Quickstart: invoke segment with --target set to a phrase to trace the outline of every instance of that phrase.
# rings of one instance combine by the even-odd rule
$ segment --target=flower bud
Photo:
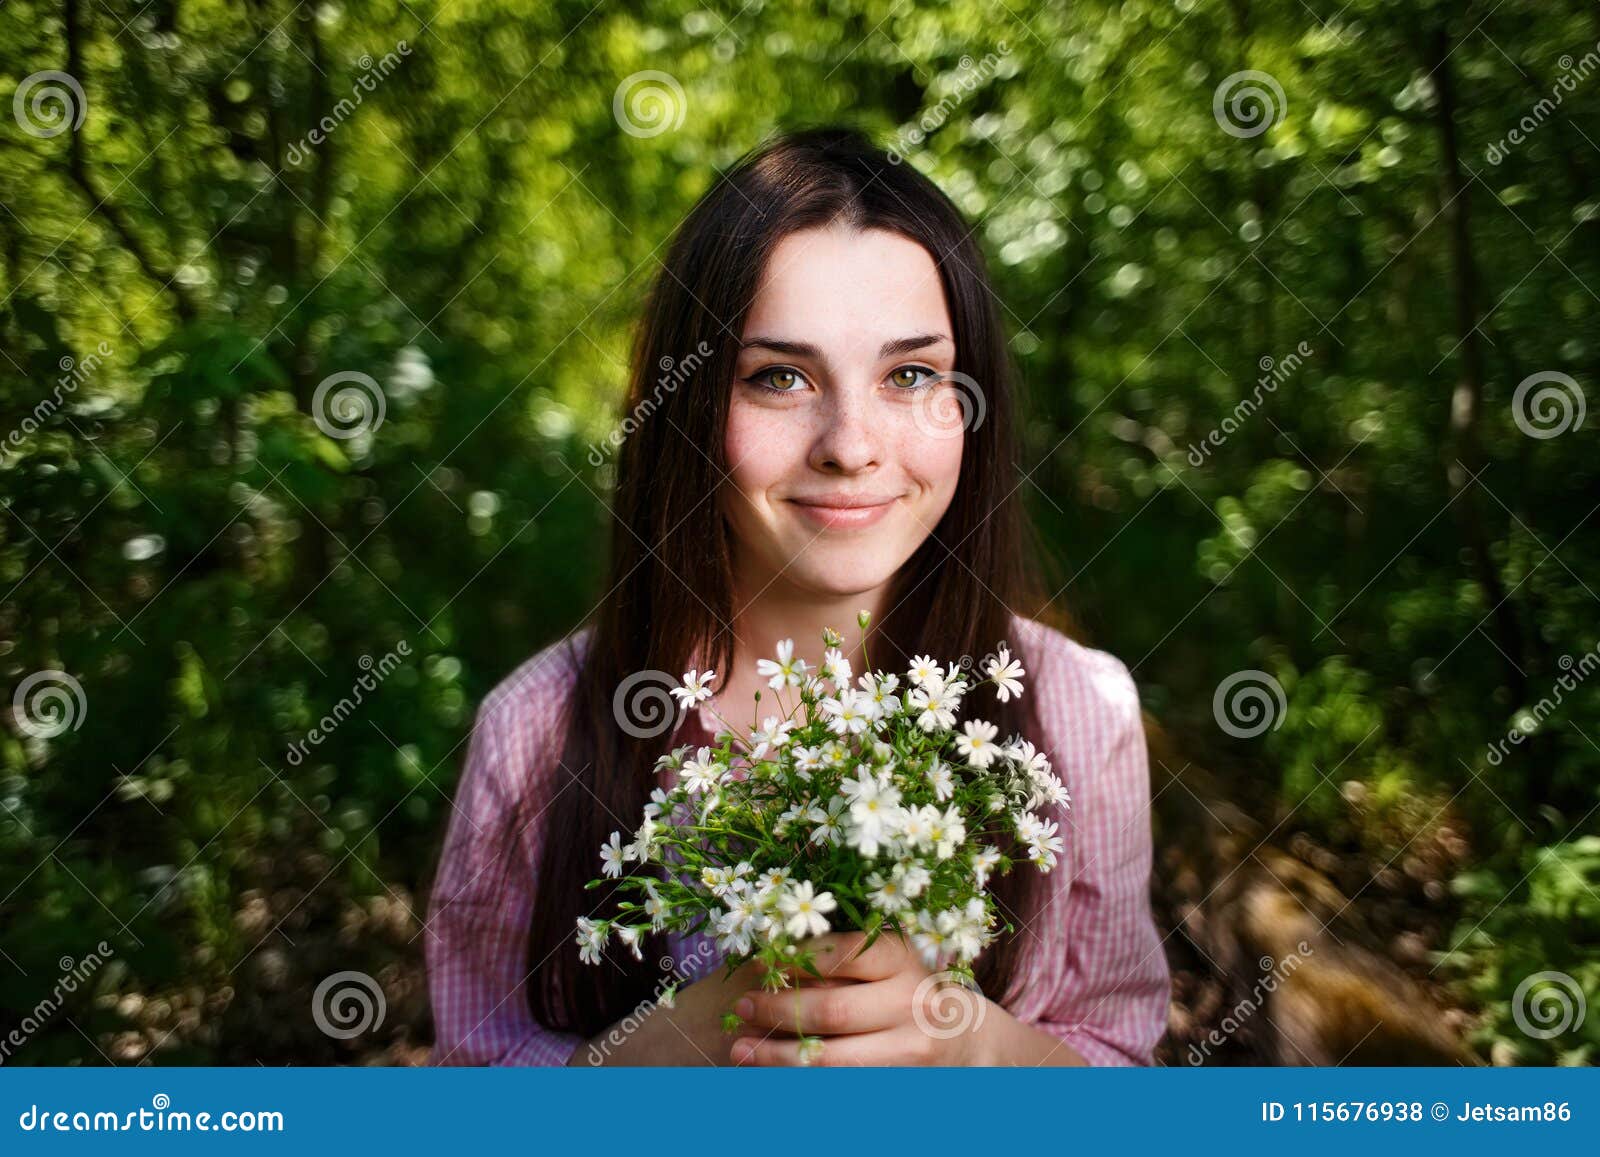
[[[841,636],[830,627],[824,627],[822,635],[824,644],[828,647],[840,647],[843,641]]]
[[[858,625],[862,630],[866,630],[870,624],[872,616],[870,612],[865,610],[858,611],[857,619]]]

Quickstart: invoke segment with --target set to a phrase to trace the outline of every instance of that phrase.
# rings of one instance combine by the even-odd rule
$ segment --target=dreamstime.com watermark
[[[40,400],[0,442],[0,463],[62,408],[68,397],[99,370],[104,359],[112,357],[113,349],[108,342],[100,341],[92,353],[78,360],[69,355],[61,357],[58,366],[62,372],[48,396]]]
[[[1212,1028],[1200,1045],[1190,1044],[1187,1060],[1192,1065],[1199,1065],[1210,1058],[1213,1049],[1220,1047],[1263,1007],[1265,995],[1271,994],[1315,952],[1306,941],[1302,940],[1296,944],[1296,951],[1276,963],[1271,956],[1262,956],[1258,963],[1265,975],[1257,981],[1248,995],[1234,1005],[1217,1028]]]
[[[1287,699],[1281,683],[1269,673],[1255,669],[1247,669],[1228,676],[1216,688],[1213,699],[1213,717],[1224,732],[1237,739],[1249,739],[1281,727],[1287,710]]]
[[[1600,41],[1575,62],[1570,54],[1561,56],[1557,63],[1563,72],[1551,86],[1550,95],[1539,100],[1532,107],[1504,137],[1488,146],[1485,151],[1485,158],[1488,163],[1496,166],[1508,157],[1512,149],[1524,143],[1555,111],[1563,102],[1566,95],[1573,93],[1600,67]]]
[[[1269,73],[1258,70],[1243,70],[1229,75],[1218,85],[1213,96],[1213,115],[1219,127],[1229,135],[1243,139],[1258,137],[1287,115],[1287,100],[1281,84]]]
[[[69,130],[75,131],[82,126],[89,109],[82,85],[70,74],[54,70],[36,72],[25,78],[15,90],[13,100],[13,117],[24,132],[37,138],[48,139]]]
[[[991,81],[1010,52],[1008,41],[1000,40],[996,46],[998,52],[991,52],[975,63],[971,56],[961,57],[951,88],[935,105],[921,113],[915,121],[900,126],[892,143],[887,150],[888,159],[894,164],[900,164],[912,149],[918,147],[947,123],[956,110],[973,94]]]
[[[75,961],[70,957],[62,957],[58,963],[62,974],[50,992],[22,1017],[21,1021],[0,1040],[0,1065],[2,1065],[35,1034],[64,1004],[67,997],[77,992],[115,953],[107,941],[102,940],[83,959]]]
[[[1583,988],[1573,976],[1559,971],[1542,971],[1524,978],[1515,990],[1512,1000],[1512,1017],[1518,1028],[1531,1038],[1549,1040],[1581,1028],[1586,1017],[1587,1008]]]
[[[151,1100],[151,1107],[121,1112],[105,1110],[56,1110],[32,1104],[18,1116],[18,1124],[22,1131],[43,1133],[124,1132],[153,1132],[176,1133],[199,1132],[285,1132],[284,1113],[273,1110],[226,1110],[215,1114],[209,1111],[171,1110],[171,1099],[166,1093],[156,1093]]]
[[[664,395],[671,395],[703,365],[713,352],[712,347],[703,339],[688,356],[678,359],[663,355],[658,364],[661,373],[650,396],[640,400],[623,420],[615,426],[605,438],[589,446],[588,459],[592,466],[599,467],[660,407]]]
[[[693,961],[712,961],[716,949],[710,940],[704,940],[690,953],[687,960],[679,961],[670,956],[663,956],[658,964],[668,975],[657,983],[651,996],[641,1001],[635,1008],[625,1015],[598,1041],[590,1042],[586,1059],[589,1065],[599,1067],[611,1054],[612,1049],[621,1046],[660,1005],[672,1009],[676,989],[691,978],[686,966]]]
[[[370,54],[363,55],[357,63],[364,70],[351,86],[351,96],[342,98],[298,141],[291,143],[285,157],[286,167],[297,167],[310,156],[312,148],[323,144],[335,130],[351,116],[364,99],[364,95],[376,91],[379,82],[387,78],[400,66],[402,59],[411,55],[411,46],[403,39],[398,41],[394,50],[375,61]]]
[[[1492,766],[1500,766],[1511,747],[1518,746],[1538,730],[1545,720],[1559,708],[1567,694],[1575,690],[1591,673],[1600,668],[1600,644],[1593,649],[1585,652],[1576,661],[1569,655],[1562,655],[1557,664],[1567,673],[1557,679],[1549,692],[1530,708],[1518,713],[1514,725],[1504,737],[1489,744],[1487,750],[1487,761]]]
[[[79,681],[69,673],[54,668],[31,673],[15,688],[12,701],[13,721],[21,732],[36,739],[47,740],[80,728],[86,718],[87,698]]]
[[[626,134],[639,138],[650,138],[681,128],[687,113],[687,99],[681,84],[670,74],[657,70],[645,70],[628,75],[620,82],[613,94],[613,117]]]
[[[310,748],[318,746],[349,717],[364,700],[367,693],[373,692],[411,653],[409,642],[402,640],[394,649],[375,662],[369,655],[362,655],[358,663],[365,673],[357,679],[349,694],[341,698],[328,713],[299,740],[289,746],[286,758],[291,765],[299,766],[310,752]]]
[[[1229,437],[1246,423],[1261,406],[1263,394],[1272,394],[1285,381],[1299,370],[1306,359],[1313,355],[1314,350],[1307,342],[1301,341],[1289,354],[1277,359],[1265,355],[1257,363],[1261,373],[1250,396],[1240,400],[1223,420],[1197,443],[1190,443],[1186,456],[1191,466],[1200,467],[1214,450],[1225,444]]]

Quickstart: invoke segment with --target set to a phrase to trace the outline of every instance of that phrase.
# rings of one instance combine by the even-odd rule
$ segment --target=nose
[[[881,459],[881,422],[875,420],[870,408],[870,389],[858,391],[845,389],[835,392],[821,414],[822,426],[814,440],[810,457],[813,468],[823,472],[854,474],[879,466]]]

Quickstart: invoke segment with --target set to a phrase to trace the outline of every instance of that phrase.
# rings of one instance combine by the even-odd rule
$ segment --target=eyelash
[[[761,380],[765,376],[776,372],[785,371],[793,374],[798,378],[804,381],[804,376],[799,370],[787,365],[775,365],[763,369],[740,380],[759,390],[774,395],[781,396],[800,392],[796,389],[780,389]],[[892,369],[889,376],[904,370],[915,370],[925,375],[916,385],[908,387],[895,387],[895,392],[906,394],[915,394],[929,387],[938,379],[938,372],[929,367],[917,364],[905,364]]]

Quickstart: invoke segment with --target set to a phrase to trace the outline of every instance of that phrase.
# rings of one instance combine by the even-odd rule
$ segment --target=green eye
[[[914,366],[903,366],[891,372],[889,379],[891,384],[902,389],[911,390],[919,388],[927,384],[936,376],[933,371],[924,367]]]
[[[773,393],[796,393],[804,381],[799,372],[791,368],[783,367],[772,367],[753,374],[745,380],[758,387]]]

